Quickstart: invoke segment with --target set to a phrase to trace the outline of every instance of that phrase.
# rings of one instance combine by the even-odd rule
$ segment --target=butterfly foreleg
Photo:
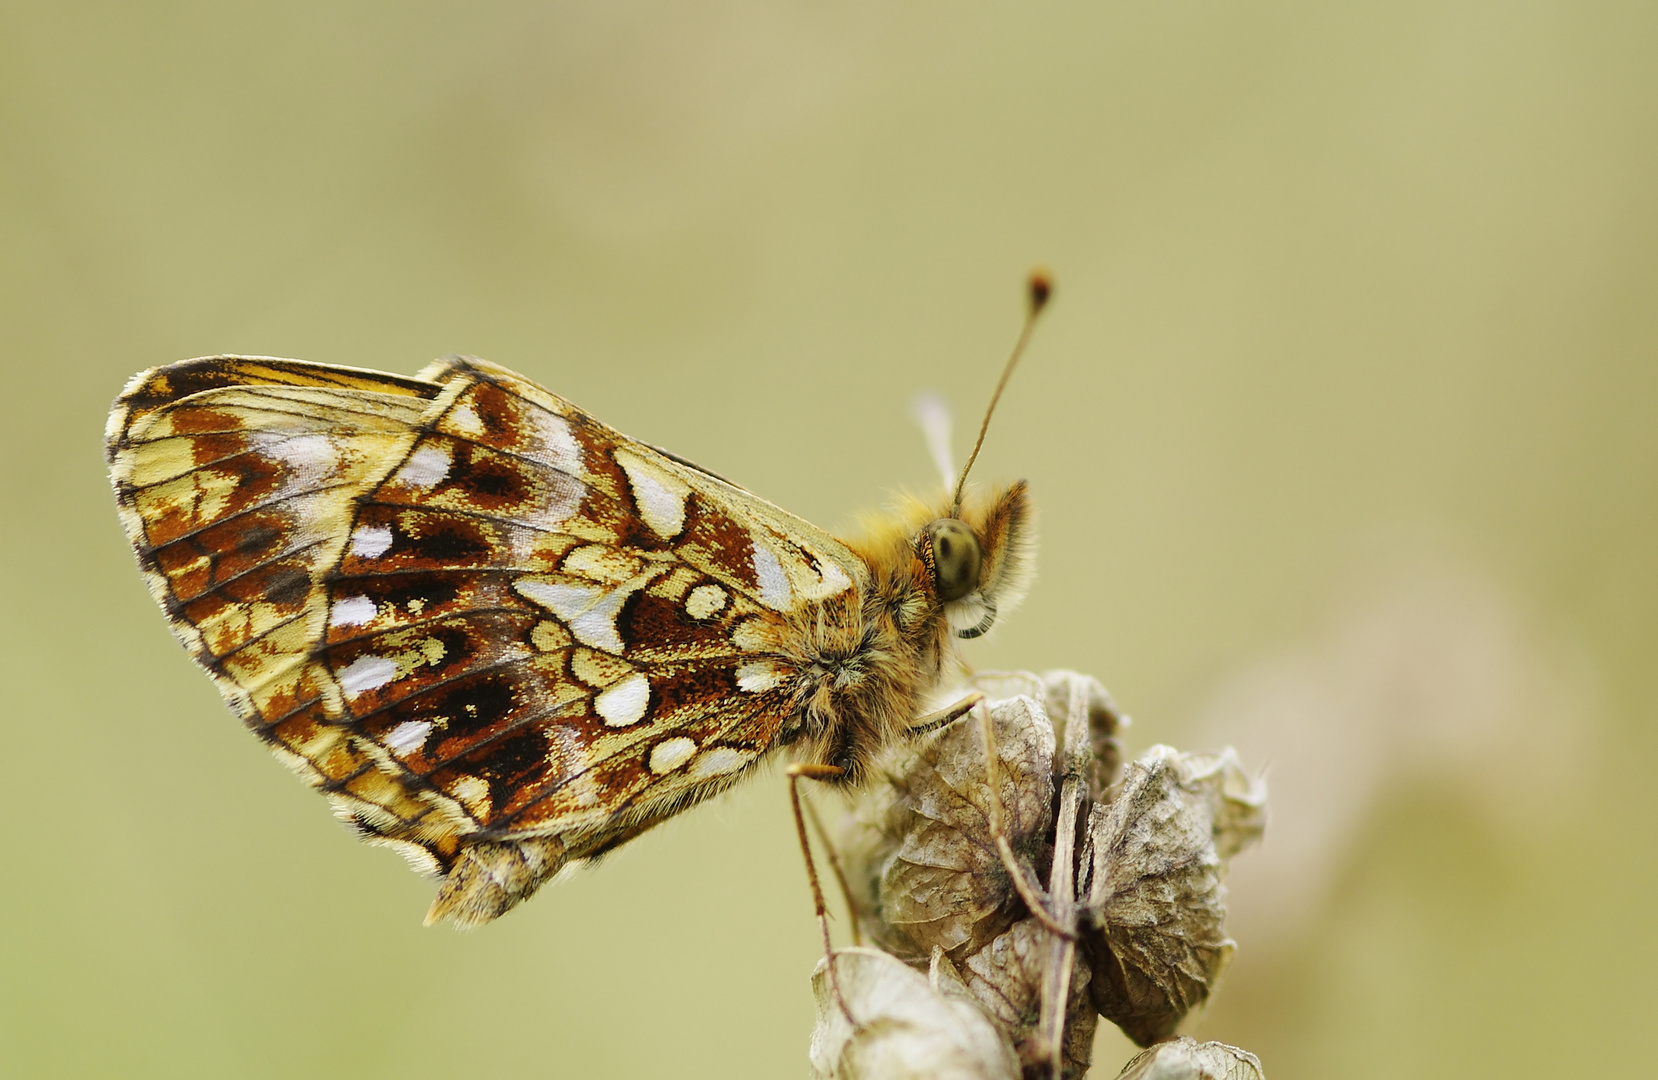
[[[923,735],[942,728],[969,714],[976,706],[986,700],[985,695],[978,691],[972,691],[956,702],[944,708],[924,715],[914,720],[906,729],[906,734],[913,737]]]

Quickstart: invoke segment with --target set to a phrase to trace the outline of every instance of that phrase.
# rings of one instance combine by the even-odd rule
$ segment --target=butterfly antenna
[[[1044,270],[1033,270],[1027,282],[1028,307],[1026,317],[1020,333],[989,402],[976,441],[956,484],[951,517],[958,516],[967,477],[981,449],[991,417],[1007,382],[1030,338],[1038,317],[1050,299],[1053,287],[1051,277]]]

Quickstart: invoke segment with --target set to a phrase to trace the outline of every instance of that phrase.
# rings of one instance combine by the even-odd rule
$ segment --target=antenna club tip
[[[1039,267],[1030,271],[1027,281],[1027,287],[1031,313],[1033,316],[1041,312],[1051,298],[1053,287],[1053,277],[1047,269]]]

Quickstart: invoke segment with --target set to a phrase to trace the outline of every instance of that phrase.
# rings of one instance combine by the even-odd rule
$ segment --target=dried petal
[[[1095,678],[1072,671],[1059,669],[1043,673],[1046,712],[1060,738],[1069,722],[1073,701],[1079,706],[1078,713],[1085,713],[1093,759],[1089,772],[1089,797],[1097,802],[1104,802],[1106,792],[1118,779],[1123,754],[1119,734],[1131,721],[1120,712],[1106,689]]]
[[[1231,747],[1217,755],[1210,755],[1212,766],[1220,775],[1220,801],[1216,810],[1214,833],[1217,854],[1224,862],[1261,839],[1266,823],[1266,787],[1263,779],[1246,774]],[[1194,761],[1204,756],[1194,755]]]
[[[1171,1033],[1190,1010],[1203,1003],[1234,948],[1224,931],[1224,859],[1258,836],[1264,819],[1264,785],[1244,775],[1234,754],[1190,755],[1159,745],[1126,768],[1124,780],[1108,807],[1093,807],[1087,828],[1085,907],[1095,927],[1084,939],[1095,972],[1089,990],[1097,1009],[1143,1046]]]
[[[874,785],[858,806],[857,823],[843,842],[850,884],[874,939],[893,953],[920,964],[936,947],[960,953],[973,951],[1013,924],[1020,907],[989,830],[989,785],[980,724],[970,718],[948,726],[887,766],[888,783]],[[990,704],[1005,832],[1017,857],[1046,871],[1053,790],[1050,769],[1054,751],[1053,729],[1036,700],[1022,695]]]
[[[977,1005],[1016,1050],[1025,1069],[1047,1075],[1048,1039],[1062,1034],[1065,1075],[1086,1071],[1098,1011],[1143,1044],[1165,1036],[1205,998],[1232,950],[1223,930],[1224,861],[1259,836],[1264,822],[1264,788],[1241,770],[1234,754],[1184,755],[1160,746],[1130,766],[1116,786],[1123,718],[1095,679],[1059,670],[1039,678],[1028,674],[980,676],[974,685],[994,699],[988,707],[995,734],[997,775],[1009,840],[1033,887],[1071,888],[1071,874],[1055,866],[1054,805],[1062,780],[1064,813],[1084,812],[1076,891],[1084,924],[1080,950],[1056,937],[1031,916],[1013,888],[989,832],[989,788],[980,723],[964,719],[884,763],[885,782],[868,787],[855,806],[854,825],[841,842],[855,904],[877,943],[915,968],[930,960],[932,989]],[[1054,898],[1049,912],[1064,921],[1070,909],[1064,898]],[[1068,732],[1063,763],[1056,753],[1056,728]],[[1072,714],[1087,720],[1079,731],[1068,731]]]
[[[928,977],[889,955],[873,949],[851,948],[835,952],[835,973],[847,1005],[859,1026],[854,1030],[841,1012],[828,978],[826,961],[820,961],[812,978],[818,1017],[811,1042],[810,1059],[814,1079],[837,1080],[1019,1080],[1020,1064],[1007,1040],[978,1008],[955,993],[934,986]]]
[[[1047,1049],[1039,1034],[1042,986],[1054,936],[1032,917],[1021,921],[964,960],[964,989],[1013,1041],[1023,1065],[1027,1068],[1048,1062]],[[1066,1009],[1064,1052],[1065,1076],[1082,1076],[1090,1064],[1093,1038],[1098,1017],[1087,995],[1090,971],[1086,960],[1078,954],[1073,966]]]
[[[1186,1036],[1150,1048],[1132,1059],[1120,1074],[1118,1080],[1265,1080],[1258,1058],[1248,1052],[1221,1042],[1198,1043]]]

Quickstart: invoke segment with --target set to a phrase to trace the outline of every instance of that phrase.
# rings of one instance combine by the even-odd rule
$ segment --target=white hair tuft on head
[[[949,407],[941,395],[933,391],[925,391],[915,396],[912,402],[912,415],[922,431],[935,465],[939,469],[945,491],[951,490],[956,483],[956,474],[951,447],[953,424]]]

